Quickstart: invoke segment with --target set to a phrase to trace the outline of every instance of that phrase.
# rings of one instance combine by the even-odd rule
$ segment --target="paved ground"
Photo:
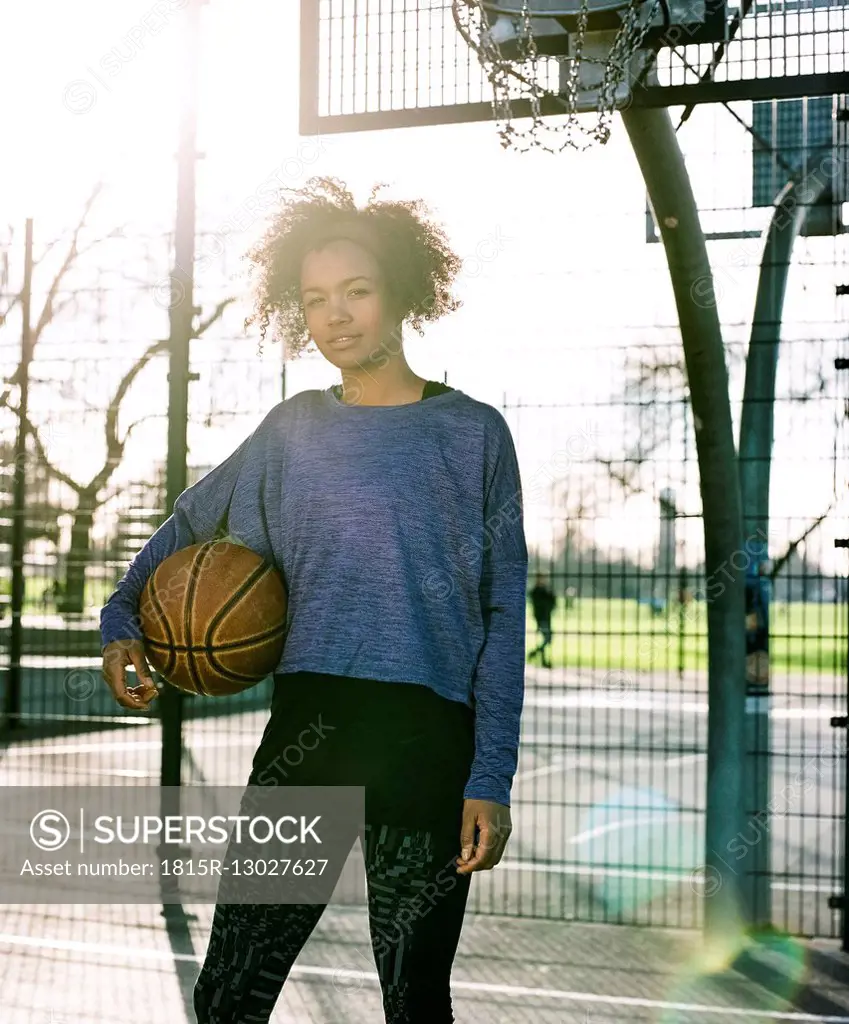
[[[631,928],[627,923],[695,925],[703,903],[690,878],[702,855],[706,719],[703,679],[686,677],[675,686],[661,674],[624,681],[605,673],[562,673],[529,668],[521,756],[515,791],[514,830],[508,855],[496,871],[477,877],[454,975],[457,1024],[477,1024],[492,1017],[507,1024],[606,1024],[612,1022],[816,1021],[849,1024],[848,969],[834,945],[791,943],[789,955],[759,954],[735,971],[709,975],[698,931]],[[194,1024],[190,994],[208,934],[211,906],[171,907],[166,920],[156,906],[7,906],[0,915],[0,1024],[149,1024],[150,1020]],[[773,830],[779,876],[772,885],[777,917],[811,932],[832,931],[838,918],[826,902],[838,889],[843,757],[823,756],[829,716],[842,708],[843,694],[818,686],[819,703],[804,697],[803,681],[787,680],[773,707],[773,729],[783,755],[773,761],[773,788],[797,776],[803,782],[792,808],[776,817]],[[340,890],[340,904],[330,907],[304,951],[277,1008],[274,1024],[380,1024],[382,1017],[361,898]],[[0,785],[155,784],[159,766],[159,723],[126,722],[118,728],[96,719],[87,734],[22,738],[0,751]],[[186,779],[194,783],[234,785],[243,780],[268,713],[262,708],[231,716],[192,719],[186,723]],[[60,716],[86,709],[113,720],[118,709],[90,687],[97,666],[76,665],[83,674],[66,680],[70,665],[43,666],[25,687],[34,713]],[[575,923],[575,918],[622,923],[616,925]]]
[[[547,671],[529,665],[519,764],[514,790],[514,834],[499,876],[482,884],[473,908],[570,920],[701,927],[706,759],[707,707],[703,679],[692,674],[673,687],[664,673],[647,673],[637,678],[589,670]],[[841,889],[843,754],[844,735],[830,728],[829,717],[844,710],[845,695],[805,692],[802,680],[784,679],[774,698],[772,712],[772,810],[769,831],[744,835],[724,857],[736,871],[751,872],[771,839],[774,924],[793,933],[827,936],[835,934],[836,915],[827,904]],[[0,784],[155,784],[159,769],[159,727],[156,719],[145,721],[115,706],[93,666],[42,666],[41,675],[28,675],[25,690],[34,713],[63,715],[95,712],[88,735],[20,739],[0,751]],[[185,780],[198,784],[240,785],[244,780],[269,711],[261,706],[235,714],[194,717],[186,723]]]
[[[706,974],[702,941],[696,933],[473,916],[467,920],[452,978],[457,1024],[477,1024],[492,1019],[509,1024],[610,1024],[621,1021],[702,1024],[761,1024],[771,1020],[849,1024],[849,961],[830,944],[796,945],[793,956],[756,958],[759,969]],[[150,1020],[194,1024],[190,995],[205,947],[211,907],[174,908],[167,922],[155,906],[73,906],[8,908],[2,917],[0,974],[3,1024],[149,1024]],[[382,1024],[383,1017],[368,945],[366,920],[361,908],[329,908],[303,952],[274,1011],[273,1024]]]

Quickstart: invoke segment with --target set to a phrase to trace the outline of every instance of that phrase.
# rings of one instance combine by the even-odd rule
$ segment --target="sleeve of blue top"
[[[138,613],[138,607],[144,585],[157,566],[174,552],[191,545],[213,539],[226,518],[239,474],[256,431],[253,432],[227,459],[178,496],[172,513],[153,534],[136,556],[101,610],[101,651],[109,643],[119,639],[142,639]]]
[[[522,487],[515,447],[506,422],[499,414],[499,430],[490,435],[485,505],[483,552],[480,592],[485,639],[477,664],[473,685],[475,708],[475,756],[464,795],[465,799],[485,799],[509,806],[512,781],[517,767],[520,724],[524,695],[526,603],[528,558],[523,519]]]

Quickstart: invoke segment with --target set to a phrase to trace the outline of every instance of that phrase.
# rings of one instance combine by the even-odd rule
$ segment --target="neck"
[[[420,400],[426,380],[413,372],[404,359],[396,359],[379,368],[358,366],[342,369],[342,400],[349,404],[366,405],[400,405]]]

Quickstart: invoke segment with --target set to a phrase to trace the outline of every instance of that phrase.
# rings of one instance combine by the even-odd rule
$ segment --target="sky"
[[[265,182],[297,186],[313,173],[333,173],[364,199],[375,181],[388,182],[387,195],[424,198],[444,225],[464,265],[457,286],[464,308],[404,344],[415,372],[450,383],[486,402],[563,403],[556,425],[539,434],[524,423],[517,440],[525,476],[541,473],[565,439],[589,432],[608,452],[621,448],[621,410],[598,407],[619,383],[628,345],[649,344],[658,337],[657,324],[674,340],[675,307],[662,247],[645,243],[645,189],[622,124],[616,119],[609,144],[581,153],[514,153],[501,149],[493,122],[305,138],[298,136],[298,6],[250,0],[213,0],[204,8],[199,108],[198,224],[205,231],[228,235],[226,258],[230,266],[263,225],[252,201]],[[4,159],[0,161],[0,226],[12,224],[19,239],[27,216],[35,217],[37,246],[72,225],[94,181],[104,178],[110,186],[92,221],[95,232],[128,222],[152,233],[172,228],[179,98],[185,68],[180,27],[186,0],[89,0],[76,4],[13,5],[4,12],[0,89],[17,101],[4,104]],[[745,131],[723,107],[700,107],[678,134],[707,229],[763,225],[764,211],[742,213],[749,197],[749,148]],[[846,238],[801,242],[788,288],[785,335],[840,337],[842,311],[833,286],[845,277]],[[775,430],[787,471],[773,478],[773,511],[777,517],[816,515],[831,499],[833,427],[811,420],[805,431]],[[709,243],[719,307],[727,340],[743,341],[750,323],[760,248],[758,238]],[[599,527],[599,543],[619,543],[625,533],[634,551],[650,545],[657,530],[652,496],[615,510]],[[239,421],[225,440],[214,430],[192,435],[192,462],[215,462],[254,426]],[[333,384],[336,372],[318,357],[289,364],[288,392]],[[163,437],[161,423],[138,435],[125,471],[135,472]],[[61,457],[80,475],[98,453],[67,435]],[[161,329],[162,309],[141,307],[134,323],[140,335]],[[79,352],[85,330],[77,323],[55,341]],[[280,354],[269,353],[266,396],[273,395]],[[789,390],[799,365],[785,359],[778,386]],[[4,367],[16,349],[8,330],[2,342]],[[149,400],[139,393],[129,407],[142,411]],[[695,481],[690,480],[687,504],[699,501]],[[243,293],[247,283],[234,276],[228,284]],[[748,104],[734,105],[746,120]]]

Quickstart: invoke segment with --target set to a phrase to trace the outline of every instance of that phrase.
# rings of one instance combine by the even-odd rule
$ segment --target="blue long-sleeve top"
[[[281,572],[289,595],[285,645],[276,673],[304,671],[427,686],[444,697],[468,704],[475,712],[475,756],[464,796],[508,805],[517,760],[524,687],[526,591],[528,565],[519,467],[508,424],[498,410],[453,388],[418,402],[394,406],[347,405],[331,389],[303,391],[276,405],[249,436],[224,461],[178,497],[172,513],[138,553],[100,612],[102,646],[117,639],[142,638],[137,611],[143,586],[158,564],[180,548],[226,535],[252,549]]]

